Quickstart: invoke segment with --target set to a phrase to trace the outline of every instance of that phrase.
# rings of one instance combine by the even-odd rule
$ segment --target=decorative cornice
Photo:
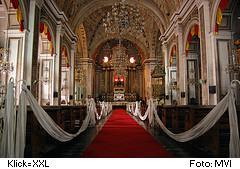
[[[68,18],[66,16],[64,12],[59,10],[58,7],[54,1],[55,0],[45,0],[45,4],[44,2],[45,7],[51,8],[50,9],[50,10],[54,15],[57,19],[58,21],[59,19],[63,22],[68,22]]]
[[[36,4],[38,7],[39,8],[41,9],[44,3],[44,0],[35,0]]]
[[[164,41],[168,41],[174,33],[177,26],[182,24],[185,20],[191,13],[196,6],[195,0],[189,1],[190,0],[185,0],[181,7],[178,11],[174,13],[170,20],[170,24],[168,28],[166,29],[165,33],[160,36],[159,39],[159,40]]]
[[[209,1],[207,0],[195,0],[195,3],[198,8],[198,9],[203,5],[205,4],[203,3],[208,3],[209,5]]]
[[[56,23],[57,25],[57,31],[61,31],[61,35],[66,37],[70,43],[76,43],[77,41],[77,37],[74,33],[70,27],[68,23],[68,19],[65,14],[64,12],[59,10],[58,7],[54,1],[55,0],[45,0],[44,6],[43,6],[44,8],[51,17]]]
[[[90,58],[79,58],[80,64],[93,63],[94,63],[94,60]]]
[[[156,64],[157,62],[157,58],[148,58],[150,59],[146,59],[143,61],[143,65],[146,64]]]

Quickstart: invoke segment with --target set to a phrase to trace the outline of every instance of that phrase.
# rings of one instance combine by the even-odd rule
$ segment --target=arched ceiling
[[[102,20],[105,16],[107,11],[110,11],[113,4],[119,0],[64,0],[54,0],[60,9],[64,11],[69,20],[70,25],[75,32],[79,31],[79,26],[83,24],[85,29],[88,49],[89,55],[93,54],[94,50],[98,48],[99,43],[102,39],[106,40],[106,35],[102,26]],[[171,16],[179,9],[183,1],[184,0],[126,0],[127,3],[133,6],[137,6],[140,10],[140,14],[144,17],[145,21],[145,35],[137,37],[132,37],[132,35],[125,35],[130,37],[134,43],[143,45],[145,49],[143,51],[147,49],[149,54],[147,55],[155,55],[156,43],[157,36],[165,31],[169,25]],[[108,39],[113,38],[112,36]]]

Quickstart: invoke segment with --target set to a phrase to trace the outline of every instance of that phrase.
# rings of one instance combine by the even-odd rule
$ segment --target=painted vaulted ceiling
[[[81,35],[82,38],[84,36],[87,45],[86,45],[88,53],[89,56],[93,55],[95,51],[100,44],[105,42],[110,39],[107,38],[102,25],[102,19],[106,16],[106,12],[111,10],[111,6],[120,0],[55,0],[56,3],[61,10],[63,10],[66,15],[69,19],[69,23],[77,35],[79,31],[79,27],[84,27],[86,35]],[[140,14],[144,17],[145,21],[145,35],[140,37],[134,37],[131,35],[126,35],[126,40],[132,41],[140,47],[144,51],[146,56],[156,55],[156,47],[159,35],[163,34],[170,22],[171,16],[179,9],[183,2],[183,0],[126,0],[127,3],[133,6],[137,6],[140,10]]]

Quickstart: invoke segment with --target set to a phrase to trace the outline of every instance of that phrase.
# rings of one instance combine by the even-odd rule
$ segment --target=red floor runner
[[[96,157],[103,158],[142,158],[153,157],[151,158],[158,157],[172,157],[170,153],[165,149],[147,132],[140,126],[137,123],[134,119],[127,114],[125,110],[117,109],[119,110],[114,110],[111,116],[106,123],[98,135],[83,154],[82,158],[83,157],[96,158]]]

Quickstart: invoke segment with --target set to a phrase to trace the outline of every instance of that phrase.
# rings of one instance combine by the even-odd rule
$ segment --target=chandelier
[[[106,16],[103,20],[103,25],[104,29],[108,36],[109,35],[121,35],[119,36],[126,35],[127,33],[132,34],[140,34],[144,33],[144,18],[140,15],[140,11],[139,8],[134,7],[126,3],[126,0],[120,0],[119,2],[114,4],[110,12],[107,12]]]
[[[6,47],[0,47],[0,73],[4,72],[5,73],[12,72],[14,69],[13,63],[10,63],[9,60],[9,50],[8,45],[9,47],[8,40],[8,33],[9,19],[8,17],[10,16],[7,16],[7,23],[5,40],[5,44],[4,46]],[[9,14],[9,10],[7,7],[7,14]],[[2,79],[0,79],[0,80],[4,80]]]
[[[103,58],[103,70],[114,70],[116,75],[125,75],[127,74],[127,70],[132,69],[134,69],[137,64],[136,65],[136,61],[135,56],[129,56],[130,49],[127,46],[123,45],[121,39],[118,39],[118,43],[112,48],[110,47],[108,43],[104,46],[102,54]]]
[[[8,58],[8,50],[5,48],[0,48],[0,72],[9,72],[13,71],[14,67],[13,68],[13,63],[10,63],[7,58]]]
[[[129,63],[128,56],[126,52],[126,49],[125,48],[121,46],[121,40],[119,40],[119,43],[117,47],[116,48],[116,54],[114,55],[113,56],[111,60],[111,64],[114,70],[116,70],[116,73],[120,75],[120,74],[124,74],[126,69],[127,69],[127,67]]]

